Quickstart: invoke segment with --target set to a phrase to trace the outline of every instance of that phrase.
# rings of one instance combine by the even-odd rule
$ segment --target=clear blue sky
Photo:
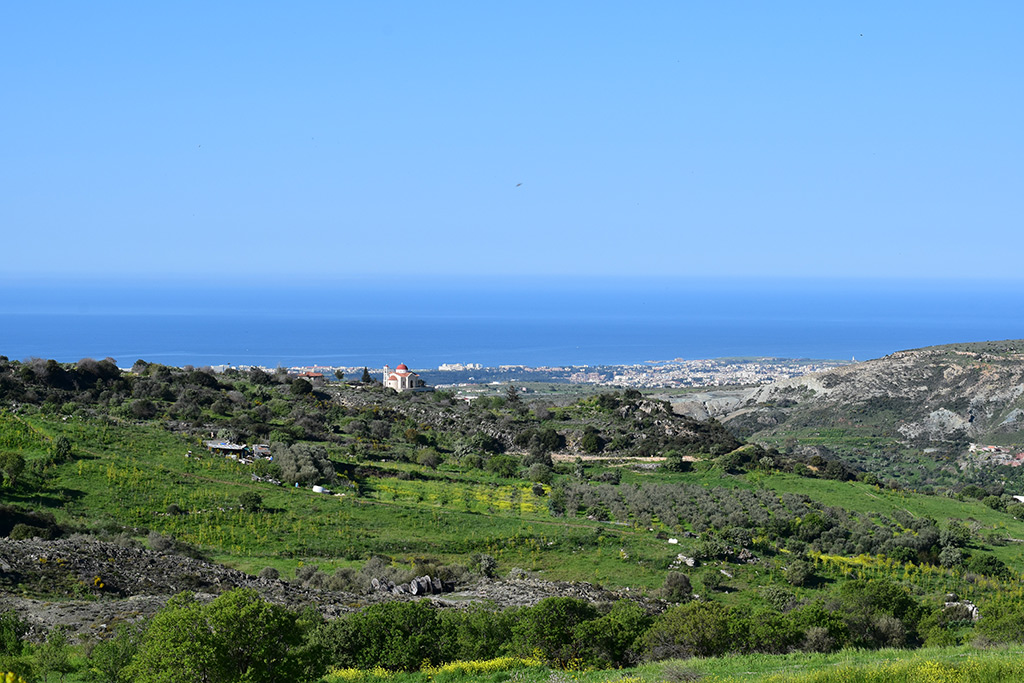
[[[1015,276],[1024,246],[1024,40],[1024,2],[481,2],[152,3],[5,3],[0,12],[0,218],[6,246],[0,276],[179,276],[262,272],[275,278],[380,275],[397,268],[415,274],[626,275]]]

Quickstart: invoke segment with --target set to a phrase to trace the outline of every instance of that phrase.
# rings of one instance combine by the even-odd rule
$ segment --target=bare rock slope
[[[982,440],[995,434],[1016,433],[1024,429],[1024,341],[1011,341],[955,344],[898,352],[882,358],[774,383],[747,392],[739,406],[721,417],[734,431],[748,436],[782,427],[794,429],[804,426],[866,426],[891,431],[892,435],[910,441]]]

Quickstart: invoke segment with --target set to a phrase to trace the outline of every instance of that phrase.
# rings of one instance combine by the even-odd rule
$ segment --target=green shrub
[[[46,530],[23,523],[19,523],[14,526],[9,535],[10,540],[29,540],[36,537],[47,538]]]
[[[977,554],[970,557],[965,564],[965,569],[970,572],[1005,579],[1011,578],[1011,572],[1004,562],[992,555],[986,554]]]
[[[804,586],[813,579],[813,570],[808,562],[801,560],[794,560],[785,568],[785,577],[788,584],[795,586]]]
[[[577,641],[583,644],[583,658],[587,664],[604,668],[629,666],[637,663],[640,657],[638,640],[650,626],[653,620],[641,606],[628,600],[618,600],[612,607],[608,613],[596,619],[584,621],[574,628],[574,635]]]
[[[665,599],[676,602],[683,602],[691,599],[693,591],[689,577],[683,573],[670,571],[667,575],[662,589],[662,593]]]
[[[564,668],[570,661],[583,658],[588,645],[582,642],[576,630],[577,626],[597,617],[597,611],[590,603],[578,599],[565,597],[553,597],[542,600],[531,608],[522,612],[512,629],[512,648],[514,653],[524,657],[537,654],[550,664]]]
[[[28,631],[29,627],[14,610],[8,610],[0,614],[0,655],[11,656],[17,656],[21,654],[24,647],[22,639]]]
[[[317,640],[327,649],[332,664],[341,668],[372,669],[379,666],[392,671],[416,671],[425,662],[435,665],[443,661],[444,652],[437,646],[441,639],[440,621],[434,608],[426,600],[418,602],[388,602],[370,606],[359,612],[336,619],[321,628]]]
[[[717,656],[739,649],[746,640],[746,634],[742,632],[747,623],[729,607],[715,602],[703,601],[688,603],[671,608],[658,617],[653,625],[642,638],[642,647],[647,657],[656,660],[674,658],[707,657]]]
[[[241,507],[247,512],[257,513],[263,509],[263,501],[261,495],[254,491],[246,491],[241,494],[239,498]]]
[[[296,614],[283,607],[266,602],[252,589],[237,589],[223,594],[209,604],[203,605],[190,593],[179,594],[154,616],[136,655],[127,669],[128,679],[136,683],[162,683],[197,680],[213,683],[244,681],[255,683],[317,678],[324,673],[324,664],[319,648],[306,642],[306,636],[315,624],[312,616]]]
[[[466,609],[454,610],[442,610],[439,614],[444,641],[450,644],[444,657],[452,661],[475,661],[492,659],[504,653],[507,649],[512,636],[512,627],[520,610],[513,608],[501,610],[489,605],[475,604]]]

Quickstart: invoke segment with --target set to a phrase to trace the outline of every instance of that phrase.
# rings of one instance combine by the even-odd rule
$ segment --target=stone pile
[[[420,596],[435,595],[450,592],[454,589],[454,584],[443,581],[436,577],[425,575],[414,579],[409,583],[396,584],[385,578],[373,578],[370,583],[373,591],[398,595],[405,595]]]

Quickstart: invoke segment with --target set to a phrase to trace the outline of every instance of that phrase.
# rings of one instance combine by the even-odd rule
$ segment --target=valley
[[[532,615],[558,604],[587,612],[544,660],[557,667],[567,646],[590,668],[732,652],[831,652],[848,648],[943,646],[1017,638],[999,626],[1024,611],[1019,579],[1024,568],[1024,507],[1017,499],[1016,467],[991,460],[1001,451],[968,445],[999,443],[1011,453],[1021,374],[1019,342],[923,349],[749,388],[712,387],[693,392],[599,388],[580,394],[524,392],[513,383],[467,402],[450,391],[396,393],[373,382],[314,384],[282,372],[174,368],[140,361],[127,374],[106,361],[1,363],[1,432],[0,611],[23,626],[28,645],[4,661],[32,663],[52,632],[69,633],[87,643],[107,643],[124,624],[141,626],[172,612],[183,590],[212,607],[224,596],[246,595],[279,609],[316,614],[302,632],[320,644],[324,667],[371,666],[340,646],[362,614],[391,609],[420,610],[445,639],[449,613],[468,619],[482,609],[496,629],[513,629],[473,656],[524,655],[539,644],[523,631]],[[717,637],[702,651],[670,620],[707,609],[747,635]],[[625,619],[631,615],[621,643],[598,647],[579,639],[596,619]],[[219,442],[268,446],[261,457],[225,457],[212,447]],[[950,602],[978,607],[981,620],[949,618]],[[770,637],[755,630],[755,621],[782,629]],[[466,654],[437,650],[437,665]]]

